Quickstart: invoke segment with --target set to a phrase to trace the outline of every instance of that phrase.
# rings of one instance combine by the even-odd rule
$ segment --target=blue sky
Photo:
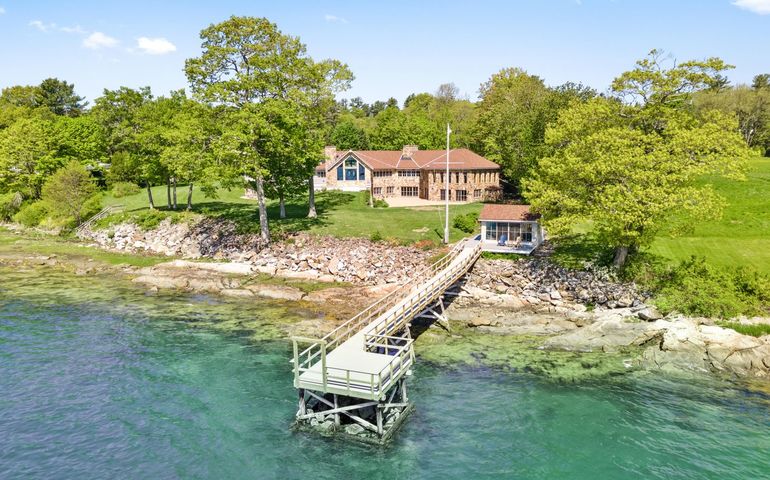
[[[603,92],[613,78],[653,48],[662,48],[679,60],[719,56],[738,67],[727,75],[735,83],[747,83],[756,74],[770,71],[770,0],[642,0],[394,1],[205,1],[64,1],[0,0],[0,88],[18,84],[37,84],[45,77],[57,77],[75,83],[77,91],[92,101],[105,88],[151,86],[156,95],[187,86],[183,71],[184,59],[200,54],[199,30],[233,15],[265,16],[277,24],[283,32],[301,37],[313,58],[336,58],[348,63],[357,78],[345,97],[362,96],[367,102],[394,96],[401,102],[411,92],[434,91],[440,83],[454,82],[467,97],[476,99],[479,85],[501,68],[518,66],[554,85],[568,81],[583,82]]]

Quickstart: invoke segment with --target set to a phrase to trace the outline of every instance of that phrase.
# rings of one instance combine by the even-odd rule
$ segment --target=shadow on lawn
[[[285,205],[286,211],[286,218],[280,219],[279,204],[273,200],[268,203],[267,211],[270,227],[274,234],[285,235],[301,231],[307,231],[313,227],[326,225],[329,223],[327,214],[335,209],[358,201],[357,196],[340,192],[325,192],[317,195],[316,200],[317,218],[307,218],[308,210],[307,200],[302,198],[288,200]],[[259,222],[259,209],[256,202],[250,203],[231,203],[215,200],[197,203],[193,205],[193,212],[213,217],[230,220],[236,223],[239,233],[258,233],[260,229]]]

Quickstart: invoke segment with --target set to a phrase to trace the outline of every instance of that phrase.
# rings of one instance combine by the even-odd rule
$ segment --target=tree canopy
[[[728,68],[721,60],[691,61],[666,68],[656,50],[649,57],[638,62],[634,70],[621,74],[613,83],[614,98],[598,98],[574,105],[561,113],[557,122],[547,129],[546,141],[552,153],[540,160],[533,178],[524,182],[525,195],[543,216],[547,226],[554,233],[568,233],[580,222],[589,222],[604,242],[616,249],[615,264],[622,267],[628,254],[649,243],[664,225],[677,221],[683,227],[692,224],[693,219],[714,217],[720,215],[722,200],[709,186],[696,183],[705,174],[740,176],[750,153],[739,133],[736,119],[715,111],[696,115],[687,107],[693,93],[711,86],[713,77]]]

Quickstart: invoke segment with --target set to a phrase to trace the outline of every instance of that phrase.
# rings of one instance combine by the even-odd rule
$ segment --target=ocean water
[[[371,447],[289,430],[296,407],[289,362],[289,343],[210,325],[241,315],[270,331],[280,309],[274,304],[252,302],[241,307],[202,296],[172,297],[148,296],[90,279],[0,271],[0,479],[65,478],[368,479],[582,478],[751,479],[770,478],[770,395],[732,383],[710,379],[675,379],[654,375],[624,375],[563,384],[538,376],[480,367],[438,365],[419,360],[408,391],[417,408],[388,447]]]

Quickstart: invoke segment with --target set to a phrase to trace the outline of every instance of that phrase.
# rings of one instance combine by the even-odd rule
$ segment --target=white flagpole
[[[451,130],[448,122],[447,127],[446,159],[446,175],[445,198],[445,220],[444,241],[445,245],[449,243],[449,178],[450,173],[449,168],[450,140],[450,136]]]

